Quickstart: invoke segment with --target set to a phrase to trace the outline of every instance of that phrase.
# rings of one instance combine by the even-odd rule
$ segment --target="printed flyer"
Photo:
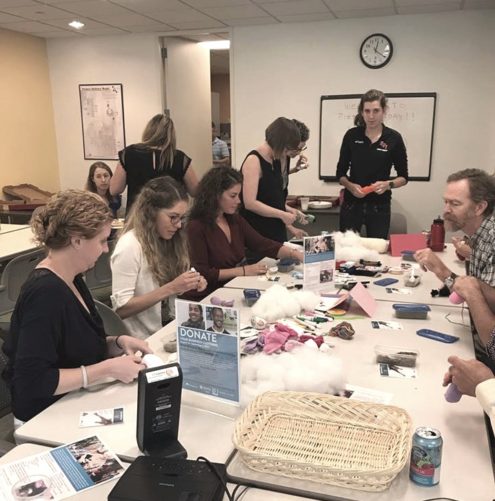
[[[319,235],[321,236],[304,237],[304,280],[303,285],[305,290],[310,290],[316,293],[330,289],[334,277],[335,269],[335,245],[332,235]]]
[[[239,339],[239,313],[236,309],[176,300],[176,311],[178,351],[179,362],[183,372],[183,388],[210,396],[220,398],[235,403],[239,403],[240,395],[239,387],[240,383],[239,370],[240,362]]]
[[[123,474],[124,468],[115,454],[106,447],[96,435],[51,450],[10,463],[0,467],[0,501],[28,499],[61,500],[87,489],[116,478]]]

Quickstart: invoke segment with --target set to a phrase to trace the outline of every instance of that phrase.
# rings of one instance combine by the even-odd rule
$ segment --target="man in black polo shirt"
[[[396,131],[383,125],[383,120],[387,105],[387,99],[381,91],[371,90],[362,96],[355,120],[356,127],[348,130],[343,139],[336,174],[340,183],[345,189],[340,214],[340,232],[350,229],[360,233],[362,225],[366,225],[366,236],[388,239],[390,221],[391,189],[407,185],[408,175],[407,154],[402,136]],[[390,177],[392,166],[396,170],[397,176],[393,181]]]

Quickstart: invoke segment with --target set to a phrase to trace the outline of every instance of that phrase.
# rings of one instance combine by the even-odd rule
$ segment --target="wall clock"
[[[363,64],[369,68],[374,69],[382,68],[391,60],[393,53],[393,46],[391,40],[385,34],[375,33],[365,38],[360,47],[360,57]]]

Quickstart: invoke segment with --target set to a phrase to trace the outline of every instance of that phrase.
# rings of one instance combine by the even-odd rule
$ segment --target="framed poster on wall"
[[[435,113],[437,93],[387,93],[388,101],[388,110],[385,116],[384,123],[389,127],[398,131],[402,136],[406,146],[408,159],[409,180],[424,181],[430,180],[433,145]],[[361,97],[361,94],[339,95],[320,96],[320,140],[319,163],[319,178],[325,181],[337,181],[336,170],[342,140],[346,131],[354,126],[354,120]]]
[[[118,152],[125,147],[125,135],[122,84],[80,84],[79,89],[83,138],[84,160],[118,160]]]

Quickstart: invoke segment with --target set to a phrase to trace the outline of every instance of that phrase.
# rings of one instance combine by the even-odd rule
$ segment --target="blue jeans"
[[[353,230],[359,234],[363,225],[366,227],[366,237],[388,239],[390,223],[390,203],[382,204],[362,202],[348,202],[344,201],[341,207],[340,214],[340,231]]]

